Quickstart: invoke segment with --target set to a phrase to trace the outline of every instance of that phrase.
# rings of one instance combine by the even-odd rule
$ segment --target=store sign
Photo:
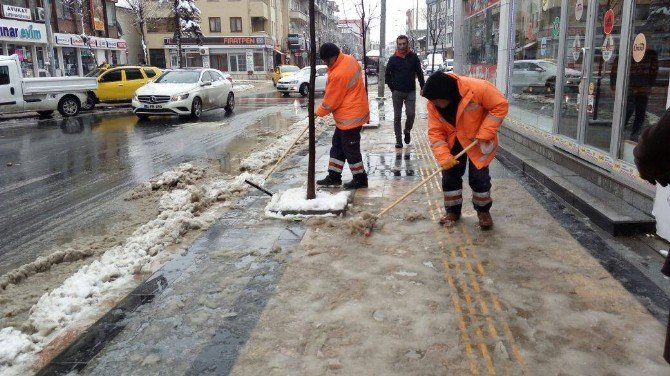
[[[94,29],[97,31],[105,31],[104,21],[103,21],[98,18],[94,18]]]
[[[643,33],[639,33],[635,38],[633,44],[632,52],[633,56],[633,60],[637,63],[641,62],[644,58],[646,52],[647,44],[645,35]]]
[[[126,49],[127,47],[127,43],[124,41],[119,40],[118,42],[117,40],[117,48],[122,49]]]
[[[41,43],[46,43],[46,27],[42,24],[36,24],[19,21],[0,19],[0,39],[12,41],[25,41]]]
[[[584,0],[577,0],[575,7],[575,18],[578,22],[579,21],[582,19],[584,6],[583,1]]]
[[[116,40],[112,39],[107,39],[106,42],[108,48],[117,48],[118,44],[118,42]]]
[[[68,46],[72,44],[72,41],[71,36],[62,34],[54,34],[55,43],[58,45],[63,45]]]
[[[254,61],[253,50],[247,49],[246,52],[246,59],[247,71],[253,71],[254,69]]]
[[[3,14],[5,18],[9,18],[23,20],[32,21],[31,12],[29,8],[18,7],[10,5],[3,5]]]
[[[605,14],[604,16],[603,23],[603,27],[604,33],[608,35],[611,34],[614,28],[615,20],[615,15],[613,10],[609,9]]]
[[[84,41],[82,37],[78,35],[72,35],[71,38],[71,42],[73,46],[83,46],[85,45]]]
[[[614,54],[615,47],[615,43],[613,38],[612,35],[608,35],[605,39],[602,48],[602,52],[603,60],[606,62],[610,62]]]

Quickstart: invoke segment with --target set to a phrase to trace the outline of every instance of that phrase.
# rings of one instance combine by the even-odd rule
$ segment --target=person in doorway
[[[420,60],[416,54],[409,49],[409,42],[408,37],[404,35],[400,35],[396,40],[396,53],[388,60],[385,75],[386,83],[391,91],[394,111],[394,129],[396,141],[395,147],[399,149],[403,147],[402,139],[403,132],[405,144],[411,143],[411,137],[410,133],[412,129],[415,117],[416,91],[416,82],[417,79],[422,90],[424,86],[424,78]],[[403,104],[405,106],[406,118],[404,133],[401,126],[401,120]]]
[[[488,167],[495,156],[498,143],[497,132],[508,111],[509,105],[505,97],[493,84],[484,80],[459,76],[453,73],[436,72],[429,77],[423,91],[423,96],[429,100],[427,104],[429,117],[428,126],[428,136],[434,156],[443,169],[442,184],[446,214],[440,220],[440,225],[451,226],[461,218],[463,178],[468,160],[469,183],[473,193],[472,201],[478,216],[480,227],[484,230],[490,229],[494,224],[489,212],[492,205],[491,190],[492,185]],[[476,140],[480,143],[457,160],[453,157]]]
[[[341,175],[346,160],[353,175],[353,180],[343,185],[345,189],[368,188],[367,175],[364,168],[360,147],[360,143],[362,126],[369,121],[369,106],[360,66],[353,56],[342,53],[334,43],[324,43],[320,48],[319,53],[320,57],[326,64],[328,68],[328,79],[326,85],[324,99],[316,111],[316,116],[322,117],[332,113],[335,121],[336,128],[333,135],[328,168],[328,175],[323,179],[316,181],[319,186],[338,186],[342,184]]]

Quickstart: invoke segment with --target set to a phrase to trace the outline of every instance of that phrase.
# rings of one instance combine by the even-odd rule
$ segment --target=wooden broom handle
[[[425,184],[431,179],[441,172],[443,169],[438,169],[432,173],[427,177],[407,192],[390,205],[381,211],[376,217],[380,217],[398,204],[405,199],[414,192]],[[478,140],[475,139],[472,143],[465,148],[454,157],[454,159],[458,159],[474,146],[478,144]]]
[[[305,128],[294,141],[287,149],[284,153],[278,160],[272,168],[265,174],[264,179],[267,180],[271,174],[275,171],[278,166],[288,154],[289,152],[293,147],[301,138],[304,134],[309,128],[309,124]]]

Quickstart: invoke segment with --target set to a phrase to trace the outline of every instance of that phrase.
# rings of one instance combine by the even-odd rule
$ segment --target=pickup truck
[[[27,112],[35,111],[42,116],[49,116],[57,109],[64,118],[77,115],[82,107],[82,103],[86,103],[88,96],[97,89],[97,80],[92,77],[59,77],[37,78],[26,78],[22,77],[18,55],[0,56],[0,114]]]

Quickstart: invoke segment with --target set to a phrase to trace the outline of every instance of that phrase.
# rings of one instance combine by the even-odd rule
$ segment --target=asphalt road
[[[111,112],[94,112],[67,119],[60,118],[41,120],[34,118],[19,118],[0,121],[0,275],[40,256],[53,245],[76,237],[78,232],[107,216],[115,209],[113,203],[134,186],[183,162],[205,158],[220,159],[225,157],[232,141],[241,135],[252,125],[278,126],[303,112],[302,104],[304,99],[296,97],[282,98],[275,92],[248,96],[238,95],[236,111],[229,115],[222,110],[208,112],[197,122],[168,117],[154,118],[145,122],[139,121],[129,110],[117,109]]]

